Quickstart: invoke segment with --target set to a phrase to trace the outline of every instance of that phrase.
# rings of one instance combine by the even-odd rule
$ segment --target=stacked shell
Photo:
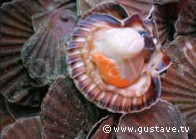
[[[11,2],[3,4],[0,9],[1,13],[1,19],[0,24],[1,28],[0,31],[1,35],[0,40],[0,57],[1,55],[0,69],[1,93],[8,101],[22,104],[23,105],[35,106],[39,105],[40,101],[39,96],[41,88],[42,91],[42,86],[40,85],[28,75],[28,72],[23,65],[21,57],[21,50],[25,42],[34,32],[32,23],[31,16],[35,14],[39,11],[39,12],[44,10],[42,6],[36,1],[26,0],[27,1],[20,0],[16,0]]]
[[[179,139],[177,138],[184,139],[188,139],[188,137],[187,133],[189,129],[188,127],[185,127],[184,117],[183,116],[177,108],[177,107],[168,102],[163,100],[159,100],[156,104],[149,109],[138,113],[132,113],[126,114],[121,116],[119,120],[114,116],[110,116],[102,118],[92,129],[89,133],[87,137],[87,139],[95,139],[99,138],[110,139],[144,139],[142,138],[149,139],[171,139],[169,138],[175,139],[173,138]]]
[[[152,15],[157,25],[158,30],[159,38],[162,44],[164,44],[162,47],[172,61],[172,66],[168,69],[168,73],[162,76],[161,80],[162,86],[162,93],[161,98],[169,101],[176,105],[186,117],[186,123],[190,130],[194,130],[196,127],[196,110],[195,112],[196,104],[195,106],[196,98],[196,85],[195,87],[196,79],[196,72],[195,68],[196,62],[196,44],[195,46],[196,40],[195,38],[196,30],[195,22],[196,18],[196,8],[195,10],[196,2],[193,0],[183,0],[178,2],[170,3],[163,5],[156,5]]]
[[[78,91],[75,86],[73,82],[70,77],[59,76],[53,83],[50,88],[48,93],[44,99],[42,104],[41,111],[41,118],[43,135],[45,139],[68,138],[82,138],[89,130],[94,123],[98,118],[100,114],[99,113],[97,108],[89,104],[86,100]]]
[[[196,62],[196,48],[194,44],[196,43],[196,39],[192,37],[185,37],[179,36],[171,43],[167,45],[164,45],[163,49],[164,49],[173,62],[172,66],[168,69],[168,73],[162,76],[161,80],[162,84],[162,93],[161,98],[162,98],[171,102],[177,106],[185,116],[187,125],[192,130],[196,128],[196,83],[196,66],[195,68]]]
[[[68,1],[70,0],[58,1],[52,1],[37,0],[33,1],[29,0],[16,0],[11,2],[3,4],[1,7],[1,22],[0,20],[1,29],[0,31],[1,35],[0,42],[1,40],[0,48],[1,60],[0,67],[1,93],[9,102],[19,103],[23,105],[34,106],[39,106],[43,95],[40,96],[40,92],[46,92],[47,87],[57,76],[65,73],[66,69],[65,54],[66,56],[65,47],[66,39],[69,40],[69,36],[75,27],[77,21],[77,17],[74,11],[76,7],[75,3]]]
[[[140,16],[136,14],[129,15],[125,9],[120,5],[114,2],[110,2],[106,3],[102,3],[99,5],[92,11],[87,12],[80,20],[77,27],[73,32],[71,40],[67,47],[67,58],[68,70],[77,87],[88,100],[94,103],[99,107],[109,110],[109,111],[123,113],[140,111],[149,107],[156,102],[160,95],[160,82],[159,73],[163,72],[170,64],[170,62],[166,55],[162,52],[158,44],[156,44],[156,39],[154,39],[152,34],[143,22]],[[94,11],[99,11],[99,13],[95,13]],[[105,9],[103,13],[101,9]]]
[[[54,79],[59,75],[66,73],[66,66],[65,57],[66,53],[65,48],[67,40],[69,40],[69,36],[75,27],[76,26],[77,18],[76,14],[74,13],[75,7],[75,3],[70,3],[65,5],[61,4],[57,8],[46,10],[43,12],[38,13],[32,17],[33,21],[33,25],[35,32],[25,43],[23,48],[21,52],[22,59],[24,64],[28,70],[30,75],[42,84],[44,85],[51,84]]]
[[[77,7],[78,16],[79,15],[84,15],[86,11],[87,11],[92,8],[94,8],[100,3],[112,1],[117,3],[124,7],[126,9],[129,14],[135,13],[140,14],[141,17],[142,15],[142,18],[145,18],[149,16],[153,7],[152,1],[140,0],[77,0],[78,9]]]

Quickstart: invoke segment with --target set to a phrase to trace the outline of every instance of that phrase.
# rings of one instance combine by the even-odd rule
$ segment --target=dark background
[[[13,1],[11,0],[0,0],[0,5],[1,5],[6,2]]]

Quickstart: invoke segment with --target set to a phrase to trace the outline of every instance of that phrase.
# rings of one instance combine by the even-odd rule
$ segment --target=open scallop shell
[[[43,88],[29,76],[27,71],[23,65],[20,54],[21,54],[21,50],[25,42],[34,32],[32,24],[31,16],[39,11],[42,11],[43,9],[41,5],[35,1],[27,0],[26,1],[22,0],[15,0],[15,1],[3,4],[0,9],[1,13],[1,19],[0,24],[1,28],[0,31],[1,35],[0,40],[0,46],[1,52],[0,50],[1,60],[0,66],[1,94],[5,97],[11,102],[15,102],[19,103],[23,105],[37,106],[40,104],[40,100],[37,100],[34,98],[39,97],[40,91],[38,90]]]
[[[62,76],[59,76],[53,83],[50,88],[48,93],[44,99],[42,104],[41,111],[41,119],[43,130],[43,134],[45,138],[45,139],[64,138],[74,138],[78,137],[79,138],[82,136],[86,136],[86,135],[92,126],[99,116],[99,112],[97,108],[93,106],[90,106],[88,102],[80,95],[78,91],[75,87],[71,78]]]
[[[178,16],[179,6],[178,8],[179,2],[174,2],[176,3],[170,3],[163,5],[154,5],[154,8],[152,13],[152,17],[156,25],[157,29],[158,36],[159,40],[160,41],[162,45],[167,42],[171,42],[174,38],[175,32],[176,34],[175,26]]]
[[[98,4],[103,3],[111,2],[112,1],[117,3],[124,7],[130,15],[134,13],[136,13],[143,17],[141,18],[146,18],[150,15],[153,5],[152,7],[152,2],[151,2],[144,0],[79,0],[77,1],[78,5],[78,11],[79,15],[81,15],[85,14],[85,12],[91,8],[95,8]]]
[[[158,139],[175,139],[173,138],[179,139],[177,138],[184,139],[188,139],[188,126],[185,130],[185,125],[184,118],[178,109],[173,105],[163,100],[159,100],[156,104],[149,109],[141,112],[139,113],[127,114],[122,116],[118,125],[119,129],[119,130],[116,134],[116,138],[118,139],[133,138]],[[181,127],[184,127],[183,131],[182,132]],[[126,129],[127,130],[123,130],[121,129]],[[166,131],[169,129],[169,132]],[[172,128],[174,128],[174,132]],[[130,128],[129,130],[127,129]]]
[[[37,117],[26,118],[22,118],[16,121],[12,124],[11,124],[4,128],[1,135],[1,139],[28,139],[26,138],[31,139],[42,139],[41,132],[41,125],[39,116],[35,116]]]
[[[21,53],[22,59],[30,74],[30,75],[44,85],[49,84],[59,75],[60,75],[66,72],[66,65],[65,58],[66,54],[65,49],[66,45],[66,41],[68,41],[70,37],[70,33],[72,32],[76,25],[77,17],[74,11],[75,7],[76,8],[74,3],[66,5],[64,5],[59,8],[52,11],[46,11],[33,16],[34,27],[36,31],[34,35],[28,40],[25,43]]]
[[[160,94],[160,84],[159,75],[157,71],[153,71],[151,75],[149,75],[149,86],[145,89],[146,91],[140,95],[132,95],[133,91],[128,89],[115,86],[104,82],[100,76],[100,73],[96,69],[95,65],[90,58],[91,44],[93,36],[94,31],[99,29],[103,27],[108,28],[124,28],[122,27],[131,28],[135,28],[143,32],[148,32],[148,29],[144,26],[142,21],[140,17],[135,14],[125,19],[121,20],[117,19],[117,17],[124,17],[121,15],[126,15],[122,12],[123,7],[119,8],[118,7],[119,11],[115,10],[117,16],[112,16],[110,9],[114,6],[117,6],[117,4],[113,2],[99,4],[97,8],[101,7],[103,11],[110,11],[103,14],[96,14],[97,9],[98,8],[93,9],[84,15],[78,24],[78,27],[73,31],[72,38],[67,47],[67,56],[68,70],[70,75],[73,79],[77,87],[86,98],[97,105],[98,107],[109,110],[109,111],[123,113],[140,111],[150,106],[155,103]],[[162,57],[166,63],[160,63],[159,69],[165,70],[170,63],[165,55],[163,53]],[[146,47],[148,47],[151,40],[146,40]],[[158,59],[152,58],[150,62],[154,62]],[[140,88],[140,90],[144,90]]]
[[[196,1],[192,0],[184,0],[181,5],[182,5],[180,10],[178,19],[176,23],[176,27],[177,35],[190,35],[194,36],[196,33],[196,22],[195,24],[196,18],[196,11],[195,4],[196,6]]]
[[[161,77],[162,87],[162,93],[161,98],[169,101],[176,105],[185,116],[187,125],[188,126],[192,129],[196,128],[196,49],[195,45],[196,43],[196,39],[193,37],[177,37],[175,41],[174,41],[168,45],[165,45],[163,48],[168,55],[172,60],[173,64],[172,65],[168,70],[168,73],[164,75]]]

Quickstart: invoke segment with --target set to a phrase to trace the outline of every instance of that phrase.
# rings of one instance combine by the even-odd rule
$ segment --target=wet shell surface
[[[60,138],[67,139],[80,138],[84,138],[92,126],[99,117],[99,113],[97,108],[94,106],[90,106],[90,103],[85,100],[75,87],[73,82],[70,77],[59,76],[53,83],[50,88],[48,93],[44,99],[41,108],[41,118],[43,133],[45,139],[55,139]]]
[[[116,134],[116,138],[119,139],[134,138],[134,139],[138,138],[153,139],[188,139],[188,126],[187,129],[184,122],[184,118],[180,112],[175,106],[168,102],[163,100],[159,100],[158,102],[149,109],[141,112],[140,113],[136,113],[123,115],[120,119],[119,124],[118,123],[119,130]],[[125,130],[121,130],[119,129],[124,129],[126,128],[133,128],[132,132],[128,132],[130,131],[128,129],[123,132]],[[185,127],[182,130],[181,127]]]
[[[124,113],[140,111],[151,106],[151,105],[155,103],[160,94],[160,84],[159,73],[165,70],[170,65],[170,61],[167,57],[158,47],[153,41],[151,34],[138,15],[134,14],[122,20],[116,17],[123,17],[121,16],[113,16],[108,14],[102,14],[91,12],[96,10],[96,8],[84,15],[84,16],[79,22],[77,28],[73,31],[72,38],[67,47],[67,56],[68,70],[71,77],[82,94],[90,101],[94,103],[99,107],[114,112]],[[117,4],[113,2],[109,2],[98,5],[107,11]],[[114,11],[119,15],[123,12],[123,7],[121,7],[120,11],[116,10]],[[127,37],[132,36],[134,37]]]
[[[196,5],[196,1],[194,0],[184,0],[182,4],[182,8],[180,10],[178,20],[176,24],[177,35],[190,35],[195,36],[196,32],[196,7],[195,9]]]
[[[39,99],[40,91],[44,92],[42,87],[34,80],[28,75],[28,72],[23,65],[21,58],[21,50],[25,42],[34,32],[32,24],[31,16],[38,12],[43,10],[42,6],[38,2],[29,0],[16,0],[2,5],[0,9],[1,13],[1,19],[0,24],[1,28],[0,31],[1,35],[0,40],[0,50],[1,48],[0,55],[1,55],[0,70],[1,93],[8,101],[13,102],[19,103],[22,105],[37,106],[41,103]]]
[[[32,17],[33,18],[34,28],[36,31],[34,35],[28,40],[25,43],[21,53],[22,59],[30,74],[30,75],[44,85],[49,84],[59,75],[64,74],[66,71],[66,61],[65,63],[66,50],[65,52],[66,42],[69,40],[71,32],[72,32],[76,25],[77,19],[77,17],[74,11],[76,7],[74,3],[70,3],[72,4],[64,5],[62,6],[57,9],[50,11],[45,11],[41,13],[37,14]]]
[[[168,69],[168,73],[164,75],[161,77],[162,87],[162,93],[161,98],[169,101],[176,105],[185,116],[187,126],[189,126],[191,130],[196,128],[196,48],[195,43],[196,45],[196,39],[193,37],[177,37],[174,41],[167,45],[164,45],[163,48],[168,55],[171,59],[173,63],[171,67]]]
[[[103,3],[111,2],[112,1],[117,3],[124,7],[126,10],[130,15],[134,13],[136,13],[143,17],[144,18],[148,17],[150,15],[152,8],[153,7],[152,2],[151,2],[144,0],[80,0],[76,1],[78,2],[78,13],[81,15],[85,14],[85,12],[89,10],[91,8],[95,8],[98,4]]]
[[[42,139],[41,132],[41,125],[39,116],[35,116],[37,117],[26,118],[22,118],[18,120],[17,119],[14,123],[9,125],[2,130],[1,139]]]

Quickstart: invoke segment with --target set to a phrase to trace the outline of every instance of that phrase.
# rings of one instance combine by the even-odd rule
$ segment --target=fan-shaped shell
[[[195,24],[196,18],[196,10],[195,5],[196,7],[196,1],[192,0],[184,0],[181,5],[182,5],[179,12],[179,16],[177,21],[176,23],[176,27],[177,35],[190,35],[194,36],[196,33],[196,22]]]
[[[173,62],[172,66],[168,69],[168,73],[164,75],[161,77],[162,87],[162,93],[161,98],[162,98],[171,102],[176,105],[185,116],[187,125],[188,126],[192,129],[196,128],[196,49],[195,45],[196,43],[196,39],[193,37],[177,37],[175,41],[172,42],[168,45],[164,45],[163,49],[164,49]]]
[[[170,3],[163,5],[156,5],[155,3],[154,8],[152,14],[153,19],[156,25],[158,37],[162,45],[167,42],[171,42],[174,38],[175,32],[176,32],[175,27],[176,22],[178,17],[179,5],[180,2],[176,2],[174,3]]]
[[[22,59],[29,72],[31,76],[40,82],[45,85],[51,83],[57,76],[62,74],[66,72],[66,65],[65,58],[66,54],[65,49],[66,41],[69,40],[69,36],[75,27],[77,19],[77,17],[74,12],[75,6],[76,5],[72,3],[72,4],[65,5],[55,10],[37,14],[33,17],[34,23],[34,27],[36,30],[35,34],[27,41],[25,43],[21,53]]]
[[[174,106],[166,101],[160,100],[156,104],[149,109],[141,112],[139,113],[127,114],[122,116],[118,125],[119,129],[119,130],[116,134],[117,139],[134,138],[134,139],[138,138],[153,139],[171,139],[169,138],[175,139],[173,138],[179,139],[177,138],[184,139],[188,139],[188,134],[187,136],[188,129],[189,128],[185,126],[184,118],[178,109]],[[132,133],[129,129],[128,131],[128,128],[133,128]],[[127,130],[123,131],[122,128],[124,129],[127,128]],[[181,128],[182,126],[184,129],[183,131]],[[167,130],[170,129],[169,133]]]
[[[35,116],[37,117],[27,118],[22,118],[16,121],[12,124],[11,124],[4,128],[1,135],[1,139],[28,139],[26,138],[31,139],[42,139],[41,132],[41,125],[39,116]]]
[[[91,8],[95,8],[98,4],[103,3],[111,2],[112,1],[117,3],[123,6],[127,11],[130,15],[134,13],[136,13],[143,17],[144,18],[148,17],[150,15],[152,8],[152,2],[151,2],[144,0],[80,0],[76,1],[78,2],[78,13],[81,15],[85,14],[85,12]]]
[[[0,70],[1,90],[1,94],[5,97],[11,102],[15,102],[19,103],[23,105],[37,106],[40,104],[40,100],[36,100],[39,96],[40,93],[39,88],[43,91],[42,87],[33,80],[29,76],[27,71],[23,65],[20,54],[24,43],[34,32],[32,24],[31,16],[38,12],[43,10],[42,6],[36,1],[26,0],[15,0],[15,1],[3,4],[0,9],[1,13],[1,19],[0,24],[1,28],[0,31],[1,35],[0,40],[0,49],[1,49],[0,53],[1,57]]]
[[[134,28],[138,31],[149,33],[151,35],[139,16],[135,14],[125,19],[121,20],[116,17],[124,17],[121,15],[126,15],[122,12],[123,7],[119,8],[121,11],[115,10],[117,16],[113,17],[110,13],[113,6],[121,6],[113,2],[109,2],[98,5],[98,12],[100,6],[103,11],[109,11],[103,14],[96,13],[97,8],[93,9],[84,15],[78,24],[78,27],[73,31],[72,38],[67,47],[67,57],[68,69],[69,73],[74,80],[77,87],[87,99],[94,103],[98,106],[113,112],[118,112],[123,113],[139,111],[144,109],[152,105],[152,103],[155,103],[160,94],[160,84],[158,72],[156,70],[151,74],[148,76],[145,75],[141,78],[148,82],[142,87],[138,87],[141,88],[135,90],[139,90],[138,93],[130,88],[133,85],[127,85],[127,81],[124,86],[124,80],[118,84],[117,80],[122,80],[116,76],[115,76],[110,79],[111,76],[107,75],[110,71],[108,71],[114,68],[109,69],[111,64],[104,64],[106,69],[101,70],[99,69],[97,70],[103,61],[97,61],[93,59],[104,59],[100,56],[91,54],[95,51],[100,49],[95,45],[99,45],[99,36],[97,40],[95,36],[100,34],[106,30],[113,29],[117,29],[126,28],[130,29]],[[158,66],[157,70],[165,70],[170,63],[165,56],[161,54],[164,61],[158,65],[156,65],[156,60],[157,62],[159,58],[152,57],[150,61],[147,60],[150,64],[155,62],[154,66],[147,67],[147,69],[151,69],[150,67]],[[149,40],[150,36],[148,37],[144,35],[146,37],[144,42],[146,47],[151,47],[155,46],[153,40]],[[134,86],[139,86],[144,83],[139,84],[140,79],[138,76],[138,82],[135,82]],[[127,68],[125,67],[126,71],[121,74],[128,72],[129,74],[130,67]],[[102,53],[108,53],[105,46],[102,50],[106,50]],[[121,46],[120,41],[119,44],[116,48],[120,48]],[[108,57],[112,57],[111,52]],[[122,68],[124,65],[122,61]],[[159,53],[159,50],[155,51]],[[138,65],[137,63],[132,65]],[[123,57],[124,52],[121,56]],[[96,48],[94,51],[94,47]],[[118,50],[116,53],[118,54]],[[134,60],[136,61],[140,59]]]
[[[146,0],[115,0],[116,3],[117,1],[117,3],[122,5],[127,11],[129,14],[130,15],[134,14],[132,13],[136,13],[139,14],[144,20],[144,18],[148,18],[150,16],[153,6],[153,5],[150,1]]]
[[[164,100],[160,99],[157,103],[147,110],[141,111],[143,112],[127,114],[120,116],[120,120],[119,121],[117,117],[110,116],[102,118],[99,122],[98,121],[90,132],[89,131],[88,139],[104,138],[105,139],[144,139],[142,138],[149,139],[175,139],[173,138],[179,139],[177,138],[184,139],[188,139],[188,134],[189,128],[185,126],[185,122],[183,116],[177,108],[177,107],[168,102]]]
[[[87,136],[84,134],[88,133],[89,130],[99,116],[99,113],[97,108],[93,106],[90,106],[88,102],[86,102],[84,98],[80,95],[78,91],[75,87],[70,77],[59,76],[54,82],[51,86],[48,93],[44,99],[42,104],[41,111],[41,119],[43,130],[43,134],[45,138],[45,139],[64,138],[68,139],[69,138],[76,138],[74,137],[82,138],[82,136]]]

